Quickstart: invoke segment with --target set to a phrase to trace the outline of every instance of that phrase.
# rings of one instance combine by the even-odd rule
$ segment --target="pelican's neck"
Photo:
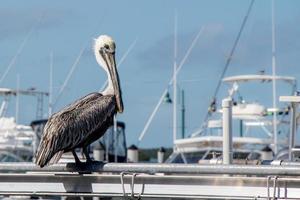
[[[107,83],[108,83],[106,88],[101,93],[104,95],[114,95],[114,90],[111,77],[109,72],[108,71],[107,67],[105,67],[106,64],[104,63],[102,58],[100,56],[99,52],[96,50],[99,48],[95,48],[94,52],[96,59],[97,63],[104,69],[107,75]]]
[[[104,95],[114,95],[114,90],[112,80],[110,75],[108,71],[109,70],[105,70],[107,74],[107,79],[108,77],[107,83],[108,83],[106,88],[105,89],[102,93]]]

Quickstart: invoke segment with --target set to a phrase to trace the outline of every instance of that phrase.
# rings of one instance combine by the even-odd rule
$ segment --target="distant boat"
[[[43,114],[43,110],[41,106],[43,103],[43,97],[49,93],[37,91],[31,88],[27,90],[19,90],[7,88],[0,88],[0,94],[3,98],[0,109],[0,162],[31,162],[36,148],[37,135],[33,128],[33,126],[20,124],[17,122],[16,117],[7,117],[6,115],[9,104],[11,97],[18,97],[19,95],[23,95],[36,96],[38,99],[38,106],[39,112],[37,112],[37,117],[41,117]],[[16,110],[19,105],[18,99],[15,100],[17,101]],[[18,112],[15,113],[18,115]],[[33,123],[32,125],[37,124]]]

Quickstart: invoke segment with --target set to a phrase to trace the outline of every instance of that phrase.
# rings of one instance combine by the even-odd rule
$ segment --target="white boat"
[[[233,157],[238,163],[238,160],[246,160],[287,159],[288,155],[286,149],[288,148],[289,118],[289,112],[290,108],[286,105],[280,105],[275,108],[266,106],[260,101],[251,101],[243,98],[240,86],[244,84],[249,83],[259,84],[267,84],[275,80],[280,84],[280,82],[286,83],[289,88],[289,95],[296,91],[296,79],[292,77],[282,76],[260,75],[242,75],[224,78],[222,83],[229,84],[228,96],[233,99],[232,113],[233,125]],[[196,163],[222,161],[222,144],[223,140],[222,133],[222,109],[218,108],[217,105],[212,105],[216,107],[210,109],[214,111],[200,129],[191,134],[189,138],[178,139],[174,141],[174,151],[167,161],[174,163]],[[273,131],[276,125],[277,135],[277,141],[275,141]],[[278,116],[276,122],[273,120],[274,113]],[[279,150],[275,154],[275,142]],[[255,98],[265,98],[256,96]],[[271,94],[266,91],[265,94]]]
[[[33,141],[36,133],[32,130],[31,126],[16,124],[14,117],[2,117],[0,120],[0,162],[11,162],[24,161],[28,161],[32,160],[33,152]]]
[[[18,98],[15,100],[17,101],[16,108],[16,117],[10,117],[6,116],[7,110],[11,97],[17,97],[20,95],[26,95],[33,96],[37,97],[38,102],[37,107],[37,118],[41,118],[43,114],[43,108],[42,110],[43,100],[43,96],[48,95],[48,93],[44,92],[36,91],[32,88],[28,90],[17,90],[6,88],[0,88],[0,95],[3,99],[0,109],[0,162],[17,162],[32,161],[34,153],[36,149],[38,141],[38,130],[36,124],[41,124],[36,122],[28,125],[19,124],[16,119],[18,116],[18,105],[19,107]]]

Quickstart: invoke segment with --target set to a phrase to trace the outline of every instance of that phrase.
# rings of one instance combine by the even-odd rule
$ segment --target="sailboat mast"
[[[174,56],[173,77],[174,75],[173,80],[174,80],[173,83],[173,142],[174,140],[173,144],[175,144],[175,140],[176,140],[177,136],[177,64],[176,60],[177,56],[177,13],[175,10],[174,27]],[[174,146],[173,148],[175,148],[175,145]]]
[[[272,83],[273,97],[273,130],[274,148],[274,152],[276,155],[278,151],[278,147],[277,122],[277,112],[276,89],[276,77],[275,79],[276,73],[276,52],[275,33],[275,17],[274,4],[274,0],[272,0],[272,73],[273,79]]]
[[[16,123],[18,124],[19,120],[19,98],[20,82],[20,76],[18,73],[17,78],[17,82],[16,97],[16,103],[15,116],[16,114],[15,119]]]
[[[50,117],[53,111],[53,104],[52,100],[53,90],[53,52],[51,52],[50,55],[50,64],[49,68],[50,66],[49,79],[49,106],[48,110],[49,108],[48,113],[49,117]]]

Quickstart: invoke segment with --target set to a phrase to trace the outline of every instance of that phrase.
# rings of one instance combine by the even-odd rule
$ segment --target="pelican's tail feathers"
[[[40,144],[40,146],[36,154],[36,158],[35,163],[41,167],[41,168],[49,164],[52,164],[57,163],[59,159],[63,153],[63,151],[60,151],[56,153],[54,152],[53,151],[51,147],[51,142],[47,142],[43,141]]]

